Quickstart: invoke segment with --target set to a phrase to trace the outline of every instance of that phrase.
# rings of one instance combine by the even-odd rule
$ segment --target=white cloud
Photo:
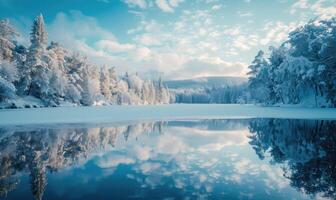
[[[326,19],[333,17],[336,15],[336,4],[335,0],[318,0],[317,2],[312,5],[311,4],[311,8],[314,13],[315,14],[320,16],[321,18]]]
[[[130,44],[121,44],[116,41],[108,40],[99,40],[96,44],[97,48],[105,51],[114,52],[127,52],[134,49],[135,47],[134,45]]]
[[[292,23],[288,24],[288,25],[280,21],[276,22],[270,22],[266,23],[264,27],[264,31],[266,31],[266,35],[260,40],[260,44],[265,45],[272,43],[270,42],[277,43],[284,42],[287,38],[289,33],[294,30],[294,29],[300,25],[300,23]]]
[[[267,176],[266,177],[268,178],[264,179],[265,183],[265,185],[274,190],[275,189],[283,189],[286,187],[288,187],[290,181],[289,180],[284,178],[283,176],[284,172],[283,171],[280,167],[272,168],[269,166],[264,164],[260,166],[259,165],[260,170],[264,172]]]
[[[222,27],[214,25],[210,14],[206,11],[183,12],[182,16],[173,23],[163,25],[155,20],[147,20],[142,19],[138,26],[128,31],[131,42],[126,43],[122,43],[109,31],[99,25],[95,18],[84,15],[78,11],[74,11],[69,13],[59,13],[54,21],[47,28],[52,29],[50,37],[71,49],[86,54],[90,60],[99,65],[106,64],[110,66],[116,66],[119,73],[123,73],[127,71],[131,73],[138,72],[143,75],[152,75],[164,73],[164,78],[187,78],[199,76],[224,75],[245,75],[246,64],[242,62],[229,62],[224,60],[222,56],[231,55],[237,55],[233,49],[227,53],[227,49],[224,49],[221,43],[222,37],[225,33],[231,36],[240,35],[240,27],[232,29],[227,28],[223,31]]]
[[[258,41],[259,39],[258,35],[252,34],[250,35],[237,35],[239,36],[235,38],[233,42],[233,46],[241,50],[249,50],[252,48],[250,47],[256,46],[258,45]]]
[[[224,29],[224,34],[230,35],[233,36],[239,35],[241,33],[240,28],[241,27],[230,27],[232,28],[228,28]]]
[[[142,173],[145,174],[149,173],[155,170],[160,168],[161,165],[158,163],[153,163],[148,162],[141,164],[140,167],[139,167]]]
[[[160,45],[161,43],[159,39],[157,38],[158,37],[150,34],[144,34],[142,35],[138,38],[138,42],[142,44],[143,45],[147,46],[151,46]]]
[[[174,12],[174,8],[178,7],[184,0],[123,0],[129,7],[133,8],[138,7],[142,9],[146,9],[154,6],[152,5],[155,4],[156,4],[157,7],[164,12],[170,12],[170,13]],[[134,13],[137,14],[139,13]],[[106,0],[102,0],[104,1]]]
[[[214,76],[223,76],[227,75],[232,76],[244,76],[245,73],[243,69],[247,67],[247,64],[238,62],[228,62],[223,60],[219,58],[209,58],[204,60],[200,59],[196,59],[190,60],[183,65],[183,67],[174,72],[174,73],[173,77],[178,78],[187,78],[182,75],[189,74],[187,75],[193,77]],[[214,60],[209,60],[209,59],[213,59]]]
[[[170,5],[167,0],[156,0],[155,2],[159,9],[160,8],[162,11],[167,12],[174,12],[174,10]]]
[[[135,146],[134,149],[134,153],[137,158],[138,159],[144,161],[144,160],[148,160],[150,158],[151,152],[151,148],[149,147],[143,146],[145,147],[139,146]]]
[[[169,0],[169,4],[173,7],[175,7],[180,6],[178,5],[184,1],[185,0]]]
[[[241,35],[239,36],[234,40],[233,45],[235,47],[241,50],[249,50],[250,48],[250,47],[247,43],[247,38],[244,36]]]
[[[96,38],[116,40],[115,36],[110,32],[100,27],[95,19],[95,18],[83,15],[80,11],[70,11],[69,14],[61,12],[57,14],[55,19],[48,27],[50,35],[52,39],[56,39],[63,42],[65,44],[72,41],[67,41],[69,38],[70,40],[77,39],[86,39],[84,40],[93,39],[98,39]]]
[[[291,7],[290,12],[292,14],[296,13],[297,9],[305,9],[309,8],[309,5],[307,0],[298,0],[298,1],[294,3]]]
[[[58,13],[54,21],[47,27],[49,31],[51,40],[59,42],[73,51],[82,53],[88,56],[89,60],[99,65],[105,64],[113,66],[117,66],[120,73],[124,73],[126,71],[134,72],[139,71],[135,66],[136,62],[148,59],[150,55],[150,50],[146,48],[129,43],[123,44],[119,43],[115,36],[110,32],[100,26],[94,18],[84,15],[78,11],[72,11],[69,13]],[[87,41],[95,41],[90,43]],[[119,55],[122,51],[123,55]]]
[[[238,11],[237,13],[239,17],[249,17],[253,16],[253,13],[249,12]]]
[[[96,163],[100,168],[113,168],[117,167],[121,164],[132,164],[136,161],[126,156],[118,155],[110,155],[112,156],[103,157],[99,159]]]
[[[179,153],[181,153],[185,151],[187,147],[184,143],[184,142],[180,140],[180,138],[173,136],[166,135],[162,135],[158,140],[156,146],[156,151],[159,153],[164,154],[175,155]]]
[[[203,2],[208,4],[218,2],[221,0],[203,0]]]
[[[146,0],[124,0],[126,4],[127,4],[131,7],[138,7],[142,9],[144,9],[148,7],[148,4]]]
[[[144,13],[139,11],[131,10],[127,11],[132,14],[141,18],[142,19],[146,18],[145,17]]]
[[[222,8],[222,5],[218,4],[214,5],[213,5],[211,9],[214,10],[218,10]]]
[[[228,62],[222,58],[229,55],[238,55],[237,51],[232,49],[228,52],[222,44],[223,39],[229,39],[223,35],[227,34],[231,37],[240,35],[240,27],[235,27],[231,28],[227,27],[223,30],[223,27],[214,24],[210,11],[198,10],[193,11],[183,12],[179,19],[170,24],[164,26],[153,20],[149,21],[144,21],[137,27],[131,32],[136,33],[134,37],[137,44],[141,46],[145,46],[149,48],[151,53],[146,60],[146,66],[155,66],[152,70],[163,72],[166,78],[188,78],[192,77],[217,75],[218,76],[222,75],[245,76],[246,70],[246,64],[243,62]],[[252,41],[247,41],[249,45],[256,43],[255,39],[251,37]]]
[[[151,50],[149,48],[145,47],[140,47],[135,50],[136,51],[131,52],[130,57],[131,55],[131,59],[133,59],[138,62],[143,61],[149,61],[151,57]]]
[[[299,12],[296,11],[300,10],[301,11],[300,14],[303,15],[307,13],[308,12],[310,12],[315,15],[322,19],[327,19],[335,16],[336,14],[336,4],[335,0],[318,0],[315,2],[310,2],[307,0],[300,0],[296,2],[290,7],[290,12],[291,14],[295,14]]]
[[[115,57],[109,55],[105,52],[101,50],[96,49],[88,43],[89,40],[96,41],[104,40],[117,42],[116,37],[110,32],[100,27],[95,19],[91,17],[83,15],[80,11],[72,11],[68,13],[61,12],[57,14],[55,19],[51,24],[47,26],[48,31],[50,40],[59,42],[67,48],[75,52],[83,53],[88,56],[93,62],[97,62],[100,64],[110,61],[115,59]]]

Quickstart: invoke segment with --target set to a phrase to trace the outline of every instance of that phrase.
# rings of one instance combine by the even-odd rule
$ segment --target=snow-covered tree
[[[20,84],[24,85],[24,89],[26,92],[26,94],[35,96],[42,99],[42,93],[47,93],[47,86],[42,84],[48,83],[49,73],[47,69],[46,70],[47,64],[48,56],[46,52],[47,40],[47,34],[45,28],[43,16],[39,15],[34,21],[31,31],[30,36],[30,40],[31,44],[28,51],[27,58],[25,64],[25,68],[23,72],[25,75],[22,80]],[[40,90],[46,90],[44,91],[38,91]]]
[[[142,98],[145,104],[154,104],[156,99],[155,89],[153,81],[147,80],[145,82],[144,80],[143,87],[143,94],[142,92],[143,97]]]
[[[47,48],[49,56],[51,57],[53,62],[54,62],[51,66],[53,70],[58,70],[65,74],[66,72],[67,56],[70,54],[68,50],[67,50],[58,43],[56,42],[51,42],[50,46]]]
[[[18,72],[15,63],[11,63],[8,61],[4,60],[0,60],[0,101],[4,101],[5,100],[14,98],[16,93],[16,89],[14,85],[14,82],[18,80]]]
[[[14,38],[18,35],[15,29],[10,25],[9,20],[0,20],[0,101],[2,101],[14,98],[16,94],[16,88],[14,84],[18,79],[18,72],[16,64],[14,60],[14,55],[15,43]]]
[[[66,94],[65,98],[71,102],[77,104],[79,104],[81,99],[82,99],[81,94],[81,93],[76,86],[72,84],[68,84],[67,88],[66,89]]]
[[[15,63],[6,61],[4,60],[0,60],[0,76],[9,82],[13,83],[18,80],[19,74]]]
[[[67,59],[66,67],[67,71],[67,75],[68,85],[66,93],[66,98],[72,102],[75,103],[79,104],[82,97],[81,95],[83,91],[84,77],[83,73],[85,68],[87,64],[87,58],[83,57],[78,54],[70,55]]]
[[[45,29],[45,25],[43,16],[41,13],[40,15],[36,17],[33,23],[32,29],[30,35],[31,46],[30,47],[30,51],[44,49],[47,47],[47,43],[48,41],[47,37],[47,33]]]
[[[250,71],[247,75],[250,75],[249,82],[249,86],[251,93],[252,98],[256,101],[259,102],[264,102],[268,100],[264,98],[270,97],[269,96],[269,92],[268,87],[265,82],[267,79],[269,75],[268,70],[268,63],[264,56],[264,52],[263,51],[259,51],[252,63],[249,67]]]
[[[110,94],[111,92],[110,102],[113,104],[117,104],[118,94],[117,96],[118,92],[118,79],[115,69],[115,67],[113,67],[108,69],[108,74],[109,78],[108,78],[110,82]]]
[[[98,69],[93,67],[89,65],[85,65],[85,66],[82,73],[83,75],[82,90],[83,89],[82,93],[81,97],[82,96],[81,102],[86,106],[93,105],[98,101],[100,100],[101,96],[100,90],[99,73]]]
[[[111,89],[111,83],[109,70],[107,66],[105,64],[100,70],[100,89],[103,96],[108,100],[110,100],[112,96]]]
[[[10,82],[9,82],[3,78],[1,76],[0,78],[0,101],[4,101],[5,100],[14,98],[15,96],[16,89],[14,85]]]
[[[335,56],[336,50],[336,18],[325,20],[314,20],[295,30],[289,34],[289,39],[283,43],[279,48],[274,47],[270,48],[270,55],[268,59],[259,59],[263,54],[259,52],[252,64],[249,73],[250,77],[249,86],[252,98],[256,101],[267,104],[283,103],[296,104],[306,104],[318,106],[325,106],[336,107],[336,60]]]
[[[165,104],[169,103],[170,99],[170,96],[168,88],[165,86],[163,82],[161,76],[157,82],[156,91],[155,90],[156,98],[156,103],[160,103]]]
[[[18,34],[14,28],[10,25],[9,20],[5,19],[6,20],[0,20],[0,59],[11,61],[13,60],[13,50],[15,47],[14,40],[17,35],[18,37]]]
[[[58,43],[52,42],[50,46],[49,46],[47,50],[48,56],[48,67],[51,72],[51,75],[49,85],[52,94],[52,98],[54,102],[58,104],[60,101],[64,99],[68,85],[66,66],[66,55],[68,54],[67,50],[62,47]]]

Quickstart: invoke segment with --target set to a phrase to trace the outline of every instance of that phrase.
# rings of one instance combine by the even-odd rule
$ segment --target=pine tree
[[[94,103],[93,94],[91,93],[90,86],[90,82],[89,71],[88,66],[85,66],[82,70],[83,78],[82,87],[80,88],[84,89],[82,91],[81,98],[82,96],[81,103],[84,105],[89,106],[93,104]]]
[[[155,93],[156,99],[155,103],[164,104],[169,103],[170,99],[170,95],[167,87],[165,86],[161,77],[160,76],[158,82],[157,80],[157,85],[155,89]]]
[[[45,25],[43,15],[41,14],[35,18],[32,28],[30,36],[31,45],[30,47],[30,51],[45,49],[47,45],[47,33],[45,29]]]
[[[64,99],[68,85],[67,75],[66,64],[66,56],[68,53],[61,45],[55,42],[51,42],[51,45],[47,48],[48,58],[47,62],[47,66],[51,72],[50,82],[49,84],[52,95],[52,98],[55,103],[58,104]]]
[[[4,78],[0,77],[0,102],[5,101],[5,100],[14,98],[15,96],[16,89],[14,85],[6,80]]]
[[[264,57],[264,52],[260,50],[257,54],[252,62],[252,64],[248,67],[250,70],[247,74],[252,76],[251,78],[255,77],[260,71],[262,67],[266,66],[267,64],[267,62],[265,58]]]
[[[15,47],[14,40],[17,35],[18,37],[18,34],[16,30],[10,25],[9,20],[0,20],[0,59],[1,59],[9,61],[13,61],[13,50]]]
[[[113,68],[109,68],[108,73],[109,73],[110,87],[110,91],[111,95],[110,99],[110,103],[115,104],[117,104],[118,94],[118,79],[115,69],[115,67],[111,67]]]
[[[111,93],[111,89],[110,87],[111,83],[109,71],[108,67],[105,64],[100,70],[100,87],[102,95],[108,100],[110,100],[112,95]]]
[[[52,66],[54,70],[58,70],[62,72],[65,75],[67,73],[66,68],[67,57],[69,54],[69,52],[58,43],[56,42],[51,42],[50,46],[47,48],[49,56],[52,58],[53,62],[54,62]]]
[[[35,18],[30,35],[30,39],[31,43],[28,53],[25,68],[23,72],[25,75],[20,83],[25,86],[24,89],[28,95],[38,95],[40,92],[36,90],[40,90],[40,85],[35,83],[41,81],[38,79],[47,78],[44,72],[48,70],[43,69],[47,65],[45,61],[47,56],[46,53],[47,38],[47,34],[45,29],[44,20],[42,14]]]
[[[86,65],[83,69],[83,73],[82,71],[83,77],[82,87],[83,89],[82,94],[82,98],[81,102],[85,105],[87,106],[94,105],[94,103],[100,100],[101,96],[100,90],[99,73],[97,69],[89,65]]]

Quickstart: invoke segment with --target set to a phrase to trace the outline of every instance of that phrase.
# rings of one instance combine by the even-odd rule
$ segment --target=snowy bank
[[[158,105],[136,106],[115,106],[93,107],[67,107],[45,108],[15,109],[10,109],[0,110],[0,126],[13,125],[46,124],[71,123],[112,123],[130,121],[167,120],[186,119],[209,119],[242,118],[279,118],[302,119],[336,119],[336,109],[326,108],[308,108],[286,107],[262,107],[251,105],[225,104],[172,104],[168,105]]]

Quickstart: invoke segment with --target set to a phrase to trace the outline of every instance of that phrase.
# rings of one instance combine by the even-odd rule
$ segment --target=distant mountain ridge
[[[171,80],[165,81],[165,83],[169,89],[185,89],[190,88],[188,89],[205,88],[221,87],[226,86],[234,86],[241,85],[248,82],[248,78],[244,77],[230,77],[226,76],[222,77],[218,76],[219,77],[203,77],[190,79],[176,80]]]

